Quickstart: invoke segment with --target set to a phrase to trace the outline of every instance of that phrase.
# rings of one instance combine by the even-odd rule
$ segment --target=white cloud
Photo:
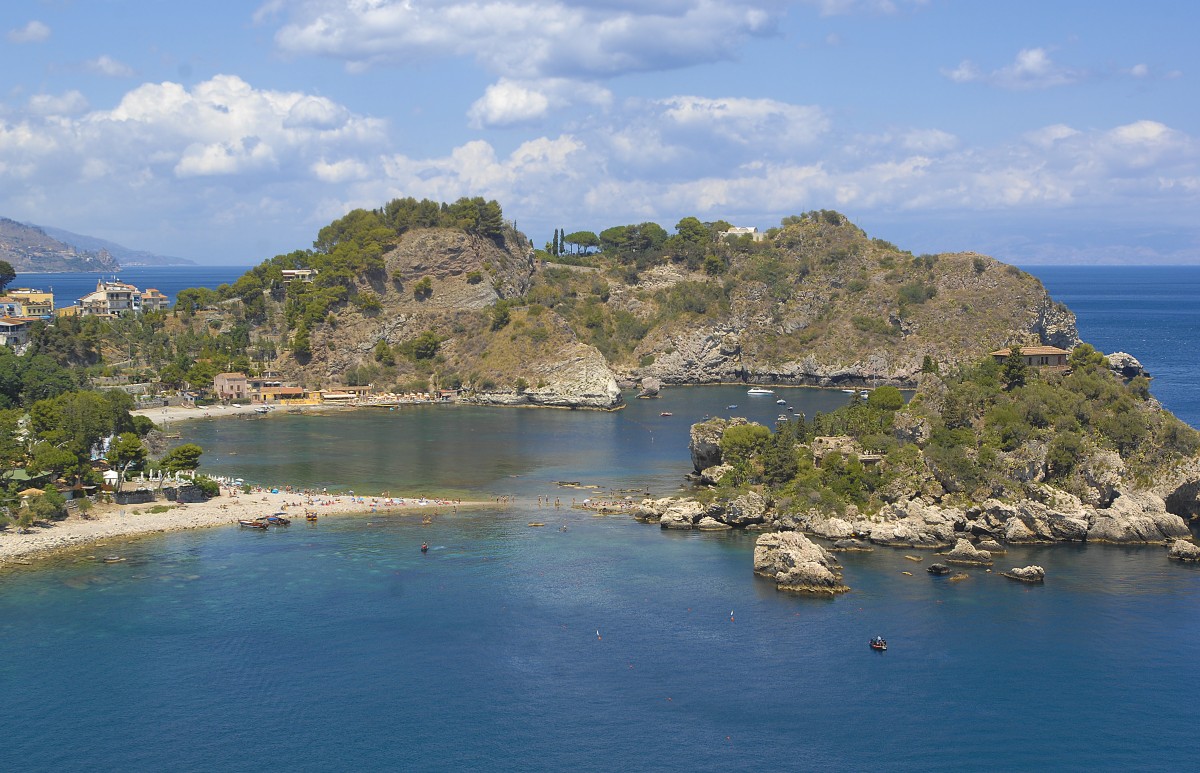
[[[414,63],[441,56],[473,58],[496,76],[517,80],[556,78],[586,79],[676,68],[729,59],[747,38],[772,34],[787,5],[786,0],[646,0],[640,3],[606,2],[588,3],[565,0],[337,0],[273,0],[261,7],[255,17],[260,23],[282,20],[274,40],[283,53],[301,56],[327,56],[345,61],[352,70],[380,65]]]
[[[828,131],[831,121],[820,107],[790,104],[768,99],[732,98],[715,99],[693,96],[678,96],[658,102],[663,118],[675,126],[715,135],[735,144],[754,146],[771,145],[777,147],[793,147],[811,144]]]
[[[928,4],[928,0],[800,0],[803,4],[817,7],[822,16],[846,15],[856,13],[893,14],[900,12],[903,6],[918,8]]]
[[[505,126],[527,122],[541,118],[546,115],[550,107],[550,99],[544,91],[502,78],[498,83],[489,86],[482,97],[473,104],[468,113],[470,125],[474,128]]]
[[[107,55],[102,55],[84,63],[85,69],[91,72],[105,76],[119,78],[132,77],[134,73],[133,69],[127,65],[114,59]]]
[[[1004,67],[988,72],[983,71],[971,61],[965,60],[954,69],[941,71],[944,76],[957,83],[979,82],[1002,88],[1014,90],[1041,89],[1072,84],[1083,78],[1085,73],[1055,63],[1043,47],[1020,50],[1012,63]]]
[[[72,90],[61,95],[52,95],[42,94],[31,96],[28,102],[28,108],[31,113],[40,116],[67,116],[80,114],[88,109],[88,102],[82,93],[76,90]]]
[[[32,20],[23,27],[9,30],[7,34],[7,38],[10,42],[18,44],[31,43],[39,43],[48,39],[51,34],[51,28],[42,22],[36,20]]]

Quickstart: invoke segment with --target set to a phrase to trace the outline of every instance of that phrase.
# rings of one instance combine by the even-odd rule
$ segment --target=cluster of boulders
[[[647,499],[631,508],[631,513],[639,520],[658,523],[663,529],[680,529],[721,530],[734,528],[757,529],[767,529],[767,501],[757,492],[750,492],[725,502],[716,502],[706,505],[689,498]]]
[[[1170,558],[1182,561],[1200,561],[1200,547],[1188,541],[1181,539],[1176,539],[1168,546],[1168,555]]]
[[[1047,501],[1027,500],[1011,503],[990,499],[978,506],[965,509],[931,503],[919,498],[904,500],[885,505],[873,516],[862,516],[854,512],[844,517],[830,516],[814,510],[793,515],[773,515],[770,522],[774,528],[799,530],[832,540],[857,538],[879,545],[902,547],[942,548],[953,546],[964,535],[984,540],[1021,544],[1084,541],[1130,544],[1161,544],[1191,535],[1186,522],[1179,516],[1167,511],[1162,498],[1150,492],[1119,489],[1108,507],[1094,507],[1067,493],[1040,487]]]

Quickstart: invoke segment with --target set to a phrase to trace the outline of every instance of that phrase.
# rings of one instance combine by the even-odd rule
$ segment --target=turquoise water
[[[669,533],[628,519],[537,505],[537,496],[582,497],[617,487],[668,495],[685,485],[688,424],[707,415],[734,413],[769,422],[780,411],[771,398],[749,398],[742,389],[697,387],[607,413],[432,406],[311,416],[274,415],[180,425],[206,449],[202,469],[257,480],[363,491],[517,497],[515,505],[441,513],[431,527],[396,515],[332,518],[262,534],[219,528],[103,546],[130,560],[109,566],[79,556],[0,575],[0,690],[6,710],[5,770],[207,770],[884,770],[1179,769],[1199,748],[1188,712],[1200,683],[1193,660],[1200,635],[1200,568],[1168,563],[1160,547],[1066,546],[1015,549],[1000,567],[1041,563],[1050,575],[1044,587],[1025,586],[976,569],[960,584],[932,578],[893,549],[842,557],[851,593],[830,601],[782,594],[751,573],[752,534]],[[1074,271],[1043,277],[1048,286],[1067,285],[1086,339],[1108,336],[1155,372],[1155,394],[1195,425],[1189,284],[1200,275],[1190,268],[1152,288],[1155,275]],[[828,411],[848,398],[840,392],[779,390],[801,412]],[[872,653],[865,644],[876,633],[889,638],[888,653]],[[563,479],[598,489],[561,489]]]

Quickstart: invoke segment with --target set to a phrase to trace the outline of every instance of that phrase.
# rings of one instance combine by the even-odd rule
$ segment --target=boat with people
[[[877,651],[887,651],[887,645],[882,636],[877,635],[870,640],[870,647]]]
[[[769,395],[774,394],[774,390],[769,389],[762,387],[753,387],[747,390],[747,394],[752,395]]]
[[[427,543],[423,542],[420,549],[422,553],[427,553],[429,548],[428,547]]]
[[[318,515],[314,512],[306,512],[306,521],[311,522],[316,522],[318,519]]]

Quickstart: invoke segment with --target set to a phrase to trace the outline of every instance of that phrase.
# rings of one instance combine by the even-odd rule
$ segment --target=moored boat
[[[877,636],[870,640],[870,647],[875,650],[880,651],[886,651],[887,647],[886,641],[881,636]]]
[[[769,389],[762,387],[754,387],[747,390],[747,394],[752,395],[767,395],[774,394],[774,390]]]
[[[258,529],[262,529],[264,530],[268,528],[268,524],[264,521],[257,520],[239,519],[238,523],[240,527]]]
[[[673,416],[673,413],[668,411],[664,411],[660,413],[660,416],[667,417]]]

